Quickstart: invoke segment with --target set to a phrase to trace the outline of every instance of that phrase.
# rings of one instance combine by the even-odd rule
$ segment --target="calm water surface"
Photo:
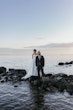
[[[62,93],[51,93],[45,92],[40,89],[32,87],[31,86],[28,82],[23,82],[15,84],[19,86],[15,88],[14,85],[14,84],[7,83],[1,84],[0,85],[0,110],[73,110],[73,96],[71,96],[67,93],[66,92]]]

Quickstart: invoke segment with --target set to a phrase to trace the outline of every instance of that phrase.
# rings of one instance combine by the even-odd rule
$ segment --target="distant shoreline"
[[[36,48],[36,49],[41,51],[42,54],[47,56],[48,55],[73,55],[73,47],[56,47],[52,48],[48,47],[50,48]],[[14,49],[4,48],[0,48],[0,56],[9,56],[13,55],[18,56],[23,56],[24,54],[24,56],[28,55],[32,55],[33,48],[29,48],[25,49],[26,48],[22,49]]]

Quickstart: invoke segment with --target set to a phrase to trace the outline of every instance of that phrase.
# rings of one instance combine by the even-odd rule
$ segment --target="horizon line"
[[[62,44],[73,44],[73,42],[67,42],[63,43],[65,42],[59,43],[57,43],[53,42],[55,43],[50,43],[42,45],[31,45],[33,46],[29,45],[31,46],[26,46],[17,48],[13,47],[0,47],[0,49],[24,49],[31,48],[35,47],[33,48],[38,47],[36,48],[40,47],[39,48],[50,45],[57,44],[55,45],[59,44],[57,45]]]

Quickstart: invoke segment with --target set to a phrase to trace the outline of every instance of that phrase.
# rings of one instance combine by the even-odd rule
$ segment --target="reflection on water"
[[[40,88],[36,87],[37,88],[31,87],[31,91],[33,102],[33,109],[39,110],[43,110],[44,106],[44,93]]]
[[[66,92],[62,93],[52,93],[46,92],[39,88],[35,87],[34,87],[27,82],[22,82],[14,84],[6,83],[2,84],[1,82],[0,87],[0,110],[60,110],[58,109],[63,110],[73,110],[73,96],[71,96],[67,93]],[[14,87],[14,85],[16,85],[19,87]]]

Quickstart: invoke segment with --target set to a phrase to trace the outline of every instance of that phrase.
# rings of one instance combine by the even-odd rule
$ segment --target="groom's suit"
[[[40,72],[41,70],[43,77],[44,75],[44,69],[43,71],[44,64],[45,60],[44,62],[44,57],[40,55],[36,57],[36,65],[38,72],[38,76],[40,79]]]

